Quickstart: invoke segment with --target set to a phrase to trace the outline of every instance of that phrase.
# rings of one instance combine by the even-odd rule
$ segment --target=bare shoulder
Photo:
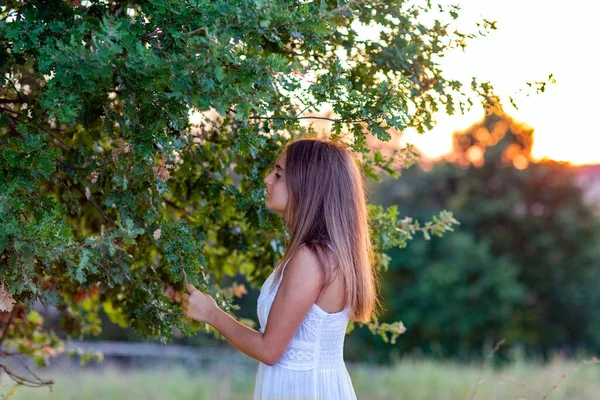
[[[298,287],[311,292],[315,291],[318,292],[323,284],[324,279],[322,270],[315,255],[307,247],[303,246],[296,250],[284,269],[282,284],[286,281]]]

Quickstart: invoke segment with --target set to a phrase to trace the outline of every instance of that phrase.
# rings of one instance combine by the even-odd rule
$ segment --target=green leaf
[[[34,310],[31,310],[27,315],[27,320],[28,322],[40,325],[43,324],[44,320],[44,319],[41,314]]]

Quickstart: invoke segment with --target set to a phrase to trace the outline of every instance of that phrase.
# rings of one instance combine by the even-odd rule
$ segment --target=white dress
[[[260,362],[257,372],[254,395],[254,400],[276,399],[311,400],[350,400],[357,399],[343,359],[343,347],[346,329],[349,319],[349,307],[337,313],[328,313],[314,303],[309,311],[279,362],[272,367]],[[260,332],[264,333],[270,309],[278,289],[281,279],[276,284],[271,291],[267,290],[274,284],[274,270],[263,285],[257,303],[257,312],[260,325]],[[286,266],[289,258],[282,267]]]

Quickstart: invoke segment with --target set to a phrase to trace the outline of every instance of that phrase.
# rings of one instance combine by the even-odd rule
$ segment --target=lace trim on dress
[[[289,369],[300,370],[309,370],[315,368],[315,343],[293,339],[282,357],[276,365],[277,366]]]

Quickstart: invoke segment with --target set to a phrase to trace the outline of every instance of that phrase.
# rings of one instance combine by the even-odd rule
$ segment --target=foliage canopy
[[[189,335],[197,328],[182,321],[179,307],[164,292],[169,288],[181,289],[187,281],[212,294],[223,308],[231,310],[231,295],[219,286],[224,276],[242,272],[252,281],[261,282],[282,252],[284,235],[278,219],[264,208],[263,177],[287,139],[316,132],[300,122],[320,118],[332,123],[331,139],[347,141],[360,156],[365,174],[378,181],[381,170],[394,177],[414,159],[410,147],[387,157],[367,147],[368,134],[387,142],[392,131],[413,127],[422,132],[434,126],[433,113],[442,108],[450,113],[467,108],[478,98],[488,103],[493,96],[491,85],[471,82],[466,86],[443,75],[438,62],[445,53],[494,28],[493,23],[484,20],[476,34],[457,32],[450,23],[458,17],[458,6],[441,7],[427,2],[387,1],[264,1],[150,0],[144,1],[80,0],[8,1],[0,7],[0,278],[22,312],[37,299],[57,307],[63,314],[63,327],[69,335],[93,334],[100,331],[98,313],[102,308],[113,321],[131,326],[143,336],[169,340],[174,326]],[[412,220],[399,219],[396,211],[370,207],[374,244],[378,252],[405,244],[417,230],[440,235],[456,222],[446,211],[425,227]],[[6,340],[47,343],[47,336],[35,336],[41,325],[14,311],[8,320]],[[358,29],[362,23],[382,30],[377,40],[361,39]],[[333,116],[310,116],[326,103],[333,109]],[[44,358],[39,348],[22,346],[21,351]],[[19,324],[32,328],[24,338],[15,327]],[[379,267],[386,267],[387,257],[378,258]],[[189,120],[193,111],[200,113],[197,122]]]
[[[416,217],[423,217],[435,209],[450,208],[461,223],[460,231],[440,241],[415,240],[404,250],[390,249],[389,254],[392,259],[384,280],[384,292],[389,300],[386,318],[402,317],[408,329],[399,346],[403,351],[418,348],[427,353],[443,356],[481,356],[481,352],[501,339],[506,339],[500,354],[518,346],[528,354],[548,356],[558,350],[571,354],[580,351],[597,352],[600,347],[597,332],[600,321],[596,311],[600,305],[600,298],[596,285],[600,276],[600,224],[594,208],[585,202],[583,189],[574,168],[568,164],[545,160],[534,162],[531,157],[534,130],[501,112],[494,112],[465,130],[454,134],[454,151],[450,160],[435,163],[429,172],[414,168],[404,174],[401,182],[388,181],[379,186],[386,196],[382,204],[402,204],[406,212]]]

